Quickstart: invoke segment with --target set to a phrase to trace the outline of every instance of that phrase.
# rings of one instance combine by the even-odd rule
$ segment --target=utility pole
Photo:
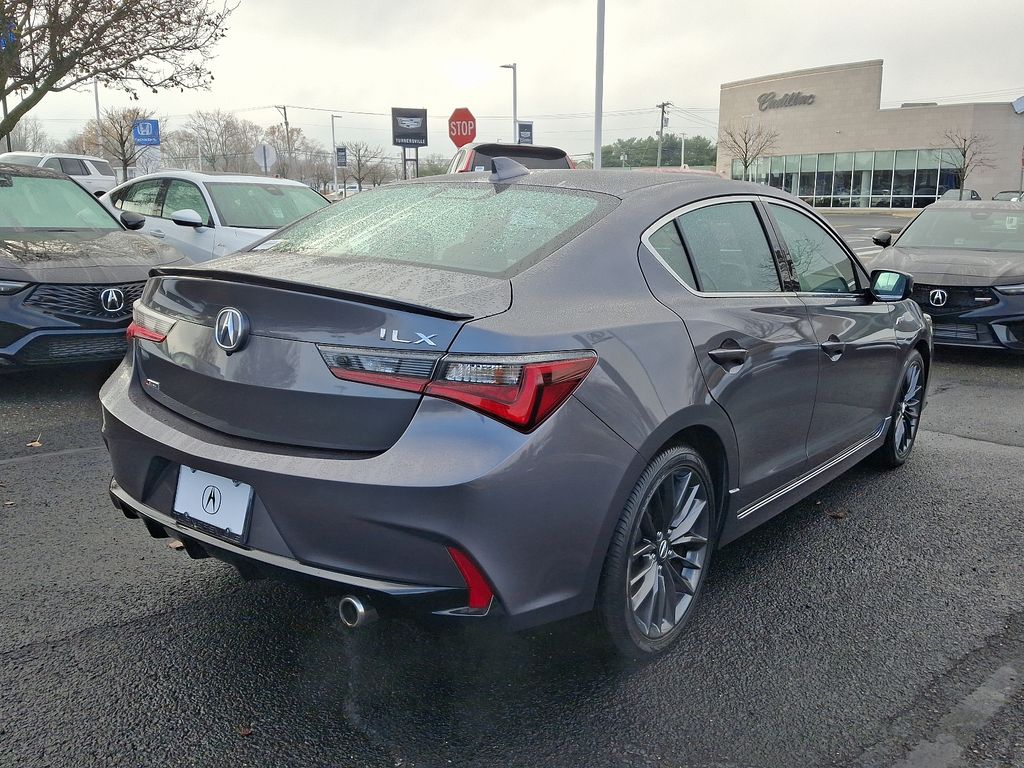
[[[685,168],[685,144],[686,134],[684,131],[681,135],[681,157],[680,168]]]
[[[100,106],[98,86],[98,77],[94,80],[94,84],[96,131],[97,155],[102,156],[102,136],[101,121]]]
[[[290,134],[290,128],[287,115],[287,106],[282,105],[276,107],[282,115],[286,134],[286,147],[287,169],[286,178],[292,171],[292,144]]]
[[[673,104],[669,101],[665,101],[654,106],[660,109],[660,119],[659,128],[657,133],[658,137],[658,142],[656,167],[661,167],[663,138],[666,121],[665,113],[667,108]]]
[[[594,139],[594,160],[593,165],[594,169],[602,169],[602,135],[604,48],[605,4],[605,0],[597,0],[596,58],[595,75],[595,116]]]

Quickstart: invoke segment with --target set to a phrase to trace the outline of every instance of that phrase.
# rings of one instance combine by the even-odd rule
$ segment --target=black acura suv
[[[0,372],[46,364],[118,360],[126,350],[125,330],[131,318],[133,302],[140,297],[151,267],[186,261],[180,253],[144,235],[128,231],[143,226],[144,216],[124,212],[119,222],[90,193],[68,177],[49,170],[0,164]]]

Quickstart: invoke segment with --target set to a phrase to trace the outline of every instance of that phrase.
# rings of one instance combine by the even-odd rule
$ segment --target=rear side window
[[[695,289],[697,288],[693,273],[677,228],[675,221],[670,221],[660,228],[648,238],[650,244],[663,261],[675,275],[687,285]]]
[[[73,176],[88,176],[90,173],[84,162],[78,159],[72,158],[65,158],[61,157],[59,161],[61,169],[65,174]]]
[[[108,162],[100,160],[92,160],[91,163],[99,175],[111,177],[115,176],[113,169]]]
[[[138,182],[129,187],[122,200],[120,208],[125,211],[135,212],[151,217],[161,217],[160,191],[164,183],[161,179]]]
[[[337,257],[340,270],[342,260],[394,261],[494,276],[511,276],[534,264],[577,235],[612,209],[616,199],[606,195],[514,185],[418,183],[381,188],[327,208],[283,231],[268,250]]]
[[[805,292],[850,293],[855,292],[858,286],[854,267],[849,257],[824,228],[804,214],[786,206],[770,204],[770,209],[779,228],[779,232],[787,247],[801,290]]]
[[[779,276],[764,230],[752,204],[748,202],[732,202],[707,206],[682,215],[677,221],[698,274],[701,289],[706,292],[732,292],[753,293],[782,291]]]

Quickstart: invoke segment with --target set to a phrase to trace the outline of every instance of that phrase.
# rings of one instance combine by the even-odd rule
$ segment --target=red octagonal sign
[[[456,147],[460,148],[474,140],[477,134],[475,117],[468,108],[456,108],[448,119],[449,135]]]

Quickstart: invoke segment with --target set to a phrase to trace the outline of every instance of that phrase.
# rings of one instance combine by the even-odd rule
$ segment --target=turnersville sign
[[[427,109],[399,108],[392,108],[393,145],[405,147],[419,147],[427,145]]]

